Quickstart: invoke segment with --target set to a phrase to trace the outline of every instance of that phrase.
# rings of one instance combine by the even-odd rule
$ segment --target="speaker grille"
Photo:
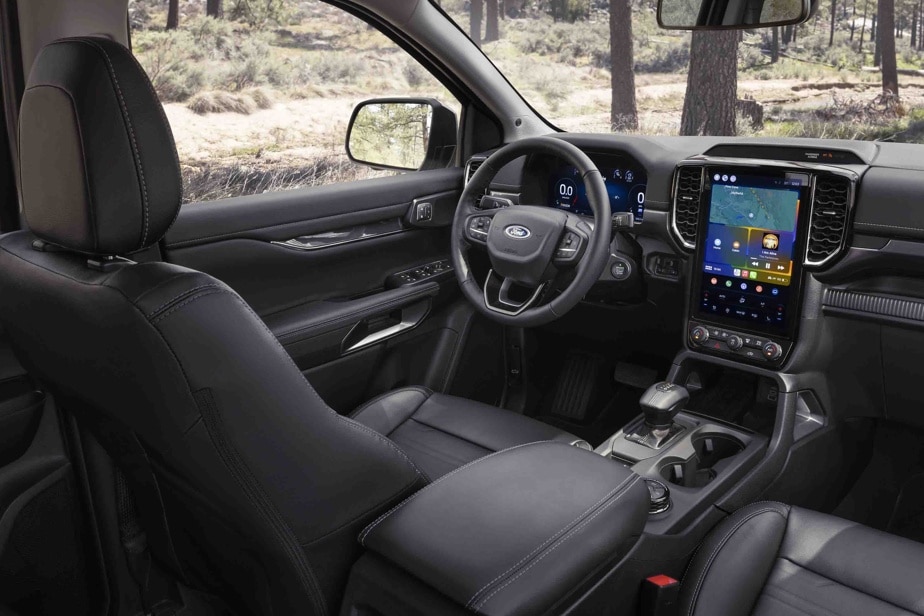
[[[852,183],[848,178],[836,175],[824,174],[817,176],[806,253],[805,264],[811,266],[821,266],[836,258],[845,246],[852,195]]]
[[[675,197],[673,215],[673,229],[678,238],[686,248],[691,249],[695,248],[703,182],[703,166],[680,166],[677,172]]]

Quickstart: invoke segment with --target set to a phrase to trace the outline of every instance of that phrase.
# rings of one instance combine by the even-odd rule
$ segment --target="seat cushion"
[[[415,463],[422,470],[433,480],[465,464],[491,453],[526,443],[545,441],[557,441],[572,444],[581,439],[538,421],[513,412],[470,400],[436,393],[422,387],[409,387],[390,392],[376,398],[357,409],[350,417],[386,436],[400,446]]]
[[[724,616],[752,614],[756,616],[847,616],[924,614],[924,545],[835,517],[777,503],[756,503],[737,512],[717,527],[700,547],[683,581],[680,615],[685,616]]]

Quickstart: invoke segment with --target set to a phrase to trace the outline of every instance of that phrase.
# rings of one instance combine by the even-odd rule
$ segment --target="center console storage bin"
[[[649,495],[644,481],[625,467],[597,454],[561,443],[544,442],[520,446],[490,455],[447,475],[418,492],[370,524],[358,538],[368,551],[353,569],[342,614],[369,615],[458,613],[471,612],[494,615],[539,614],[562,611],[575,603],[628,553],[642,532],[647,518]]]

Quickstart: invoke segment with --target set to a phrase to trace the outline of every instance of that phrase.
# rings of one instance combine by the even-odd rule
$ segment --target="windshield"
[[[440,5],[476,43],[538,112],[557,127],[568,131],[637,133],[649,135],[699,135],[833,138],[924,143],[924,3],[887,0],[833,0],[822,4],[807,24],[747,31],[712,31],[690,32],[660,29],[656,22],[656,0],[471,0],[444,0]]]

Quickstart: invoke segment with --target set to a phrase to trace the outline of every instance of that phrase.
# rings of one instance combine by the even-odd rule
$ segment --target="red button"
[[[666,575],[661,574],[653,576],[647,578],[647,581],[661,588],[668,587],[679,583],[677,580]]]

